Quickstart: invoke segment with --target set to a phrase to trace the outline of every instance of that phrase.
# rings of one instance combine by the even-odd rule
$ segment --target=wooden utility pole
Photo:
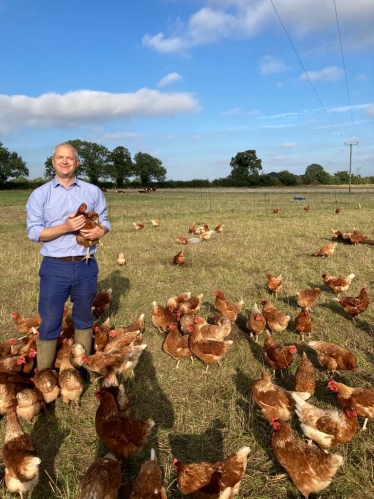
[[[345,143],[346,146],[350,145],[350,154],[349,171],[349,194],[351,194],[351,178],[352,160],[352,146],[358,144],[358,142],[354,143],[348,143],[350,144]]]

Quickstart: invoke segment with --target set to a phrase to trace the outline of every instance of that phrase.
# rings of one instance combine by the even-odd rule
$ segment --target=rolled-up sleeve
[[[26,205],[27,215],[27,234],[29,239],[34,242],[39,242],[40,235],[42,231],[45,227],[45,223],[43,213],[43,202],[42,197],[38,195],[38,191],[34,191],[30,196],[28,201]]]

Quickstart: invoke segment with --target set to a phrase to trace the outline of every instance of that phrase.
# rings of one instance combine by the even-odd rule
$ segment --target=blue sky
[[[309,164],[319,163],[330,173],[349,169],[349,143],[358,143],[352,150],[352,174],[373,175],[374,141],[374,4],[373,0],[235,0],[141,0],[134,2],[119,0],[54,0],[0,0],[0,140],[7,149],[20,154],[30,170],[30,179],[43,176],[44,162],[58,143],[75,138],[99,143],[111,150],[120,145],[126,147],[133,157],[139,151],[156,156],[167,170],[167,178],[177,180],[222,178],[230,174],[230,159],[243,150],[255,149],[262,163],[264,173],[286,170],[302,175]]]

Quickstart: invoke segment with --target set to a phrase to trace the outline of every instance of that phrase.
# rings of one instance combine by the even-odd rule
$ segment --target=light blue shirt
[[[27,230],[28,238],[34,242],[39,242],[40,234],[44,228],[52,227],[63,224],[67,220],[68,216],[76,212],[82,203],[87,204],[87,211],[94,211],[98,213],[100,224],[110,230],[111,226],[107,218],[106,202],[103,193],[98,187],[76,178],[74,183],[67,188],[63,186],[55,179],[35,189],[30,196],[26,205],[27,215]],[[42,242],[40,253],[44,256],[53,257],[77,256],[85,255],[86,251],[85,247],[77,243],[75,233],[68,233],[50,241]],[[90,250],[91,254],[96,252],[96,245],[93,245]]]

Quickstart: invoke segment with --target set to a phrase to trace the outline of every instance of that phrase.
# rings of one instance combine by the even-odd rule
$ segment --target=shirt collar
[[[52,180],[52,184],[54,188],[59,186],[62,185],[57,179],[55,176]],[[76,176],[74,180],[74,181],[69,187],[73,186],[74,185],[81,186],[81,182]]]

